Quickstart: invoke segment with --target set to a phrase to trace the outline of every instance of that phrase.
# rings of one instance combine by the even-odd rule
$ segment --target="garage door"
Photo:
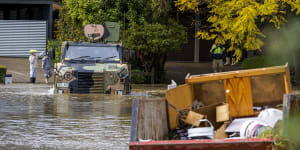
[[[29,56],[28,50],[33,49],[34,49],[38,51],[38,52],[42,52],[46,47],[47,26],[47,22],[45,21],[38,21],[18,20],[0,20],[0,56],[19,57],[25,57]]]

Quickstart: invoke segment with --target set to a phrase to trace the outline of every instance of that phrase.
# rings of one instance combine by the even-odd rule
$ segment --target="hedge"
[[[0,65],[0,83],[3,83],[4,75],[5,75],[7,70],[6,66],[4,66]]]

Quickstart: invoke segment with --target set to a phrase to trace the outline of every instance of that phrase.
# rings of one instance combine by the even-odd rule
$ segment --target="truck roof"
[[[111,44],[97,43],[80,42],[69,42],[67,41],[62,44],[64,45],[69,44],[69,46],[84,46],[99,47],[120,47],[120,45],[118,44]]]

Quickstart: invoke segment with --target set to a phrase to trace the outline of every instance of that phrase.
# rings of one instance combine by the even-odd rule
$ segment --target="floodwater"
[[[152,97],[163,97],[164,87],[150,88],[146,86],[133,89],[132,94],[128,96],[98,95],[81,95],[77,94],[59,95],[51,94],[51,85],[35,84],[13,84],[8,86],[0,85],[0,149],[16,149],[20,150],[45,149],[65,149],[69,150],[84,149],[98,149],[102,150],[111,149],[128,149],[128,145],[130,137],[131,115],[131,107],[133,99]]]

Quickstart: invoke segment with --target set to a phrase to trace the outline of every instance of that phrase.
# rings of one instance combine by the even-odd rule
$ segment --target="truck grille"
[[[77,89],[78,93],[105,93],[104,86],[104,73],[94,73],[78,72],[78,84]]]

